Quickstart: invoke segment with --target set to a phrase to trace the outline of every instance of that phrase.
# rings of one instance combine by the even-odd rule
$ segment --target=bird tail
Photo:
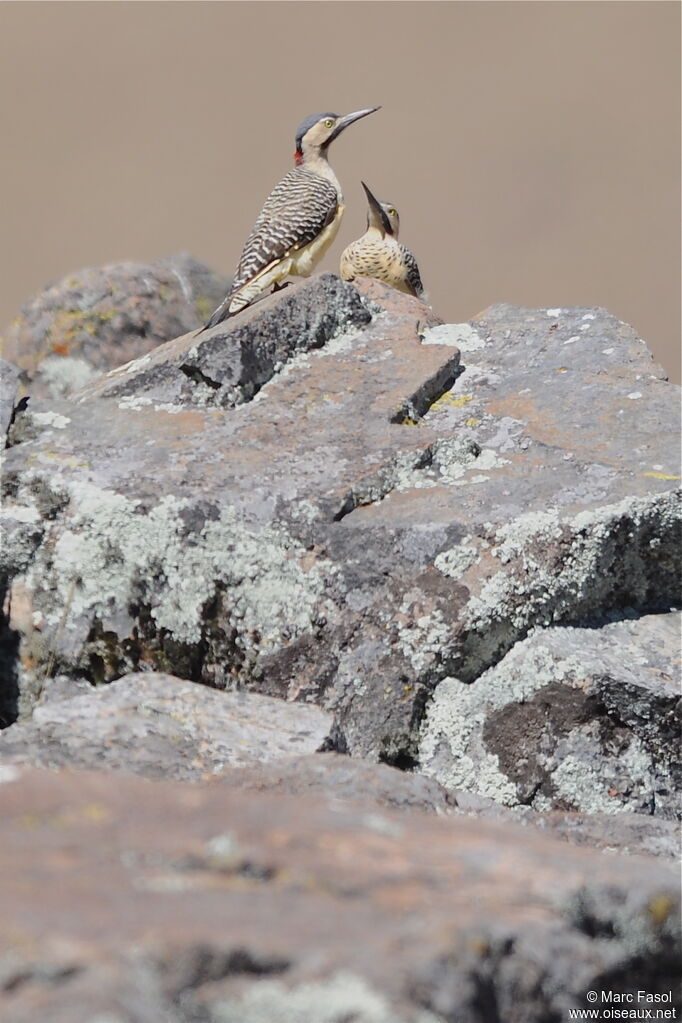
[[[196,332],[196,336],[226,320],[232,314],[229,309],[232,294],[230,293],[216,309],[211,316],[205,325]]]

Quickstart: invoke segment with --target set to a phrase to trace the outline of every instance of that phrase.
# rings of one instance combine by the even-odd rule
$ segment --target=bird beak
[[[326,144],[330,143],[342,133],[349,125],[362,118],[382,108],[378,106],[365,109],[345,115],[339,119],[331,135]]]
[[[370,218],[377,227],[381,227],[384,231],[390,235],[393,233],[389,218],[378,201],[365,183],[361,182],[369,203],[370,214]]]

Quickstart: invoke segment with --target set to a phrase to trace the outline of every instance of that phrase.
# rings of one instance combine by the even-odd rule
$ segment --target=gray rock
[[[0,359],[0,446],[4,449],[5,441],[16,403],[18,390],[18,385],[20,372],[18,368],[4,359]]]
[[[324,274],[312,280],[306,288],[251,307],[235,318],[207,331],[193,332],[158,347],[154,352],[112,371],[77,395],[77,401],[89,401],[95,398],[127,399],[131,408],[154,404],[170,404],[176,409],[197,406],[232,407],[252,399],[261,387],[297,355],[322,346],[337,336],[370,323],[371,312],[356,290],[331,274]]]
[[[421,302],[370,281],[354,288],[324,276],[292,287],[200,337],[199,369],[220,385],[214,388],[181,372],[190,391],[177,391],[180,338],[131,369],[131,393],[113,394],[124,374],[106,378],[70,405],[34,406],[30,416],[53,414],[69,422],[38,423],[38,433],[9,450],[4,482],[8,515],[38,513],[45,531],[29,566],[15,575],[12,586],[25,587],[32,609],[31,657],[27,633],[18,624],[19,710],[28,714],[45,676],[58,673],[102,682],[139,669],[161,669],[220,687],[233,680],[265,694],[318,702],[334,712],[339,748],[406,766],[415,760],[423,710],[436,686],[450,675],[470,682],[501,659],[532,627],[599,617],[609,610],[665,608],[678,597],[680,504],[675,491],[676,452],[669,428],[678,418],[678,395],[632,330],[601,310],[540,311],[495,307],[470,325],[443,326]],[[237,368],[228,388],[220,375],[234,357]],[[202,405],[208,389],[229,406]],[[224,360],[214,377],[208,365],[212,358]],[[357,329],[359,308],[372,322]],[[319,338],[320,316],[333,329]]]
[[[489,820],[523,825],[576,845],[584,845],[610,853],[641,854],[677,860],[680,849],[678,826],[672,821],[634,813],[611,814],[566,812],[539,812],[528,807],[507,808],[487,797],[460,790],[447,790],[430,777],[329,752],[293,757],[241,768],[231,768],[221,775],[220,784],[242,791],[268,792],[285,795],[324,795],[334,807],[348,802],[367,810],[373,807],[387,807],[398,810],[423,810],[442,815],[456,813]]]
[[[450,801],[456,804],[457,812],[491,821],[512,822],[543,832],[555,838],[601,850],[608,854],[635,854],[659,857],[676,861],[680,858],[679,824],[674,821],[637,813],[608,814],[553,811],[538,811],[526,806],[507,807],[488,797],[463,790],[446,790]]]
[[[227,771],[221,778],[221,784],[242,791],[268,792],[287,795],[326,795],[336,806],[341,801],[354,803],[367,809],[374,807],[388,807],[401,810],[425,810],[441,814],[451,812],[456,806],[455,799],[434,780],[421,775],[401,771],[383,764],[375,764],[331,752],[289,758]]]
[[[553,627],[535,631],[469,686],[454,678],[444,680],[438,687],[423,723],[419,757],[423,771],[443,784],[488,796],[508,806],[530,806],[538,810],[565,809],[607,814],[631,811],[671,818],[678,812],[682,778],[679,760],[680,721],[679,662],[680,613],[615,622],[598,628]]]
[[[61,767],[124,771],[153,778],[195,780],[224,772],[228,767],[263,764],[278,758],[317,751],[328,739],[332,718],[317,707],[274,700],[257,694],[241,692],[220,692],[161,673],[131,675],[90,692],[64,699],[51,699],[37,706],[30,722],[13,725],[0,734],[0,765],[16,764],[55,768]]]
[[[128,1023],[186,1023],[197,1020],[225,1023],[419,1023],[568,1020],[570,1010],[587,1008],[586,991],[638,992],[671,999],[665,1006],[679,1011],[679,879],[676,871],[659,860],[611,856],[573,847],[513,825],[385,808],[364,811],[356,804],[338,805],[308,796],[229,789],[219,780],[191,785],[101,772],[51,772],[8,767],[2,770],[0,868],[4,883],[0,955],[0,1016],[15,1023],[113,1019]]]
[[[148,352],[163,342],[203,325],[230,285],[228,280],[186,254],[182,253],[146,264],[129,262],[79,271],[51,284],[27,302],[5,333],[5,353],[21,368],[24,382],[31,395],[59,397],[70,394],[100,374]]]

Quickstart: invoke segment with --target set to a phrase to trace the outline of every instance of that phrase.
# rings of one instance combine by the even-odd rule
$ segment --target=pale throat
[[[326,156],[322,154],[319,150],[315,151],[307,150],[304,146],[302,166],[306,169],[326,179],[334,186],[337,192],[339,204],[343,203],[343,196],[340,184]]]

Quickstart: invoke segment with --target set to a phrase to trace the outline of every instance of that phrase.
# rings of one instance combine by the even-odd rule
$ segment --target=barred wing
[[[408,285],[413,291],[416,297],[422,297],[424,290],[416,260],[411,251],[405,246],[401,244],[400,247],[407,270],[406,277],[406,281]]]
[[[275,187],[268,197],[245,245],[235,276],[231,294],[235,293],[269,266],[279,261],[293,249],[300,249],[313,240],[333,220],[338,208],[338,198],[336,188],[325,178],[301,168],[293,168]]]

